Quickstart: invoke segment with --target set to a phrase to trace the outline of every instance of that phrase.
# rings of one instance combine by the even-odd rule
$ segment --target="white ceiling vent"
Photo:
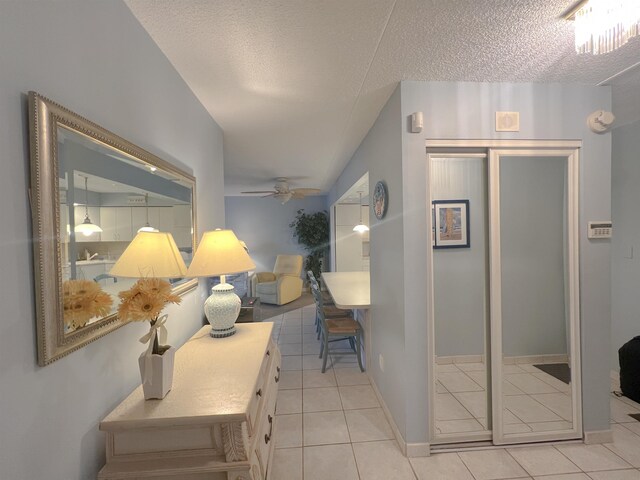
[[[519,117],[519,112],[496,112],[496,117],[495,128],[497,132],[517,132],[520,130]]]

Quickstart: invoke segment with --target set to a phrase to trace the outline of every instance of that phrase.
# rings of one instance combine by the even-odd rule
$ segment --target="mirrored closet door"
[[[465,155],[445,154],[431,156],[430,167],[431,191],[433,290],[434,345],[435,395],[432,412],[432,433],[442,441],[455,442],[473,439],[478,441],[491,439],[490,367],[489,332],[489,272],[487,156],[482,153]]]
[[[432,273],[431,314],[430,318],[432,346],[431,442],[435,444],[491,441],[495,444],[521,443],[581,437],[579,354],[578,250],[578,149],[490,149],[475,154],[429,153],[432,241],[429,267]]]

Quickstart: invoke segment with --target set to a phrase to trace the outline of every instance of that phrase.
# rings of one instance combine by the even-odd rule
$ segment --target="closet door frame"
[[[427,361],[427,379],[429,387],[428,402],[428,421],[429,441],[431,445],[446,444],[457,444],[469,445],[473,442],[484,442],[493,440],[493,444],[524,443],[551,440],[582,438],[582,419],[580,353],[579,268],[579,150],[583,143],[579,140],[479,140],[425,139],[428,178],[424,180],[428,190],[427,231],[432,232],[431,199],[431,154],[442,157],[448,154],[457,157],[482,153],[488,160],[489,219],[490,223],[489,246],[490,254],[489,263],[491,281],[495,272],[492,258],[495,256],[491,240],[496,237],[491,224],[492,199],[491,194],[492,170],[490,154],[497,149],[514,149],[521,153],[523,149],[533,149],[536,154],[553,150],[566,152],[569,157],[568,176],[569,181],[568,208],[571,213],[569,260],[572,279],[570,283],[572,368],[576,367],[572,380],[573,431],[557,434],[551,433],[529,436],[511,437],[504,439],[503,429],[496,437],[496,399],[502,405],[502,383],[497,381],[499,390],[495,389],[496,378],[501,378],[501,362],[498,363],[500,371],[498,376],[494,370],[495,356],[495,347],[485,354],[487,364],[491,366],[492,380],[490,399],[492,403],[492,425],[488,426],[488,432],[437,435],[435,431],[436,397],[435,328],[433,251],[430,239],[425,243],[427,247],[427,276],[429,283],[426,294],[429,307],[427,311],[427,342],[430,352]],[[493,334],[497,327],[493,326],[490,336],[491,346],[500,344],[500,356],[502,351],[501,344],[501,324],[499,343]],[[490,289],[490,312],[493,316],[492,306],[496,299],[491,297],[493,289]]]
[[[490,233],[490,288],[492,379],[493,443],[497,445],[575,439],[582,438],[581,381],[580,354],[579,258],[579,150],[575,148],[557,149],[534,148],[530,149],[489,149],[489,211]],[[503,420],[503,395],[502,368],[503,364],[502,321],[502,306],[500,202],[500,156],[551,157],[565,157],[567,162],[567,243],[569,290],[566,294],[565,299],[569,306],[569,328],[568,334],[570,349],[571,390],[572,398],[572,429],[547,432],[533,432],[505,435]]]

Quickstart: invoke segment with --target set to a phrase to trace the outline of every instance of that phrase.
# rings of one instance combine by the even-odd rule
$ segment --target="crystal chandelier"
[[[640,0],[589,0],[579,5],[572,15],[575,21],[575,45],[577,53],[591,53],[595,55],[610,52],[626,44],[629,39],[637,35],[640,27]]]

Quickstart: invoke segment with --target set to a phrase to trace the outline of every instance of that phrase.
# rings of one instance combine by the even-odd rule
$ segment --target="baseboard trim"
[[[407,456],[407,445],[390,412],[373,378],[369,375],[368,375],[370,383],[387,419],[392,429],[393,434],[397,441],[401,451],[404,456]]]
[[[407,443],[402,435],[375,382],[373,378],[368,373],[369,380],[380,405],[392,429],[392,431],[402,453],[406,457],[423,457],[430,456],[430,443]]]
[[[609,430],[584,432],[584,444],[596,444],[613,443],[613,432],[610,428]]]
[[[429,443],[408,443],[406,449],[407,447],[407,452],[406,456],[409,458],[423,457],[427,457],[431,455],[431,449]]]
[[[611,370],[610,373],[611,385],[611,389],[614,391],[618,391],[621,389],[620,384],[620,377],[619,372],[615,371],[616,370]]]
[[[560,363],[566,363],[570,360],[567,354],[544,354],[542,355],[520,356],[504,356],[503,358],[504,364],[537,364]],[[437,356],[435,360],[436,364],[440,365],[451,364],[478,363],[485,363],[484,355],[477,355],[473,354],[471,355],[441,356]]]

